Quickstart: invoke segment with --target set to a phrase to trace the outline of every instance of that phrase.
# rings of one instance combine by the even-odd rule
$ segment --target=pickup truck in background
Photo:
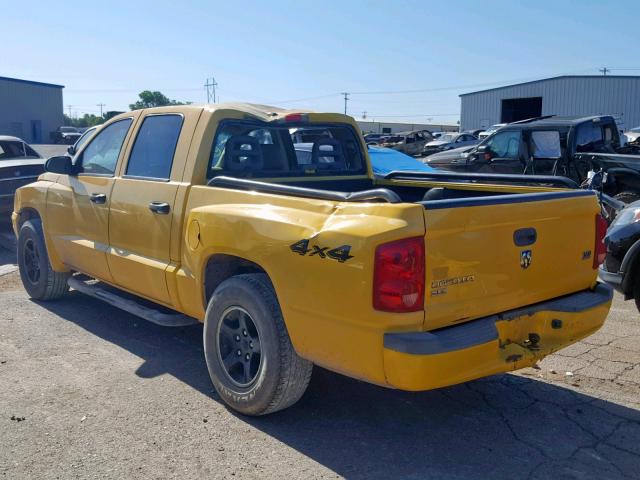
[[[436,388],[533,365],[543,357],[598,330],[609,312],[613,290],[597,282],[597,269],[603,259],[605,227],[594,192],[567,188],[572,182],[561,177],[511,176],[425,172],[391,172],[381,177],[373,174],[365,142],[353,118],[340,114],[304,112],[242,104],[208,106],[170,106],[124,113],[104,124],[74,155],[50,158],[40,180],[17,190],[12,221],[18,240],[18,263],[24,287],[34,300],[59,300],[70,287],[161,325],[176,326],[203,321],[205,358],[215,389],[231,408],[248,415],[263,415],[296,403],[307,387],[314,364],[378,385],[413,391]],[[295,149],[293,141],[306,133],[327,132],[313,140],[309,152]]]
[[[76,127],[70,126],[61,126],[50,134],[51,139],[52,143],[57,144],[65,144],[72,145],[80,138],[82,134]]]
[[[512,123],[502,127],[475,147],[458,149],[432,155],[423,160],[433,168],[462,172],[474,172],[565,176],[582,185],[589,177],[589,172],[608,172],[603,192],[627,204],[640,198],[640,155],[634,155],[636,149],[632,146],[622,147],[614,117],[608,116],[569,117],[552,116]]]

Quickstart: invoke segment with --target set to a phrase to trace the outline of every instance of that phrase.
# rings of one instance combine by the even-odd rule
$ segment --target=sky
[[[349,92],[348,113],[355,117],[384,121],[453,124],[460,118],[459,94],[507,84],[565,74],[600,74],[598,68],[607,67],[616,75],[640,75],[639,34],[637,1],[465,1],[448,2],[327,0],[317,1],[153,1],[52,2],[0,0],[4,20],[1,34],[0,75],[65,85],[63,100],[66,114],[99,113],[101,102],[106,110],[127,110],[141,90],[158,90],[174,100],[206,103],[205,81],[214,76],[220,101],[241,101],[323,111],[344,111],[344,99],[340,92]]]

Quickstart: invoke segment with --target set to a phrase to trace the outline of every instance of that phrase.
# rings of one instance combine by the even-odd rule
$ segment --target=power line
[[[216,103],[216,88],[218,84],[217,83],[214,77],[211,77],[211,79],[206,78],[206,82],[204,86],[205,86],[207,95],[207,103],[210,103],[212,98],[213,99],[213,103]]]
[[[344,97],[344,113],[346,116],[347,112],[347,104],[349,99],[349,95],[351,95],[347,92],[341,92],[341,96],[342,94]]]

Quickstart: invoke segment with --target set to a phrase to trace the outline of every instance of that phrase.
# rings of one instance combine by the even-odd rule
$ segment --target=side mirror
[[[485,145],[481,145],[477,147],[473,153],[475,153],[477,157],[478,158],[488,162],[492,159],[494,155],[489,146]]]
[[[71,157],[67,156],[55,156],[49,158],[45,163],[44,167],[45,171],[53,173],[72,175],[75,173],[74,168]]]
[[[74,156],[76,152],[75,147],[72,145],[67,148],[67,150],[68,154]]]

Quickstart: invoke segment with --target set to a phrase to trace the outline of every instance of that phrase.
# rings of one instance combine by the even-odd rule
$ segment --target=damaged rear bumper
[[[426,390],[455,384],[498,373],[510,371],[533,365],[543,357],[591,334],[601,327],[609,311],[613,295],[612,288],[604,284],[599,284],[592,290],[580,292],[549,301],[429,332],[408,332],[388,333],[384,334],[384,365],[387,382],[394,387],[405,390]]]

